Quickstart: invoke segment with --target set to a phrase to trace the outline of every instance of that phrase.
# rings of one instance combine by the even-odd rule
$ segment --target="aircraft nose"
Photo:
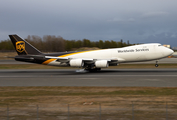
[[[173,52],[175,51],[171,50],[171,54],[175,53]]]
[[[167,48],[166,48],[165,52],[167,56],[168,54],[168,56],[173,54],[175,52],[171,49]]]

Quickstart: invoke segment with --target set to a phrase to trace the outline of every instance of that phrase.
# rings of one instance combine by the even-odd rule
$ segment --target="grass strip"
[[[132,95],[149,95],[162,96],[166,96],[177,95],[177,88],[175,87],[158,88],[154,87],[0,87],[0,97],[6,97],[10,96],[19,97],[38,96],[66,96],[64,95],[70,96],[91,95],[103,95],[109,96]]]
[[[104,103],[106,105],[111,106],[116,104],[116,105],[121,102],[125,102],[129,103],[132,101],[155,101],[156,103],[161,102],[163,102],[167,100],[171,102],[176,102],[177,96],[177,87],[169,87],[171,88],[166,87],[162,88],[152,87],[0,87],[0,106],[6,106],[7,104],[15,106],[25,105],[32,104],[45,104],[49,103],[56,104],[66,104],[82,105],[83,102],[88,101],[94,101],[94,104]]]

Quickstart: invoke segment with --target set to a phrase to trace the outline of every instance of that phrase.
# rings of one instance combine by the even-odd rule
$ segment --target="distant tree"
[[[65,40],[65,51],[71,51],[72,49],[72,44],[69,40]]]
[[[112,48],[119,48],[131,45],[128,39],[127,43],[123,42],[122,38],[119,42],[118,42],[111,40],[112,41],[108,40],[104,41],[103,40],[95,41],[91,41],[87,39],[79,40],[66,40],[61,37],[62,36],[57,36],[57,37],[53,35],[46,35],[41,38],[41,37],[34,35],[30,36],[29,34],[26,39],[29,43],[30,43],[35,47],[41,51],[46,52],[55,52],[68,51],[72,51],[73,49],[73,48],[90,47],[97,47],[101,49]],[[5,41],[0,41],[0,50],[14,50],[14,47],[10,40],[3,40]]]
[[[122,43],[121,42],[117,42],[117,48],[121,48],[122,47]]]
[[[56,37],[56,36],[47,35],[43,37],[44,43],[45,41],[45,46],[48,51],[53,51],[58,52],[65,51],[65,43],[64,39],[60,36]]]
[[[99,48],[103,49],[104,47],[104,42],[101,40],[99,40],[98,45]]]
[[[128,39],[127,43],[128,47],[130,45],[129,41]]]
[[[111,47],[109,48],[117,48],[117,43],[115,41],[111,40]]]
[[[45,50],[44,49],[44,44],[41,37],[34,35],[30,36],[29,34],[26,39],[24,40],[26,40],[30,43],[35,47],[41,51]]]
[[[122,38],[120,42],[121,46],[122,48],[123,46],[123,40]]]
[[[0,50],[14,50],[14,47],[11,41],[12,40],[4,40],[0,42]]]
[[[104,42],[104,49],[109,48],[111,48],[111,42],[107,40]]]
[[[93,42],[92,40],[91,45],[91,47],[96,47],[97,42]]]
[[[83,39],[83,47],[91,47],[91,43],[90,40],[86,39]]]
[[[82,47],[82,41],[81,40],[77,40],[75,44],[76,44],[75,47],[78,48]]]

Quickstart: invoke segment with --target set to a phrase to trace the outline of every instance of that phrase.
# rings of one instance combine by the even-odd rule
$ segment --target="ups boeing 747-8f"
[[[162,44],[155,43],[136,45],[127,47],[119,48],[108,49],[94,50],[89,51],[73,52],[65,52],[53,53],[46,54],[41,52],[26,41],[22,39],[17,35],[9,35],[10,38],[19,56],[15,56],[15,60],[20,61],[35,63],[46,65],[63,66],[68,66],[82,68],[87,71],[98,71],[102,69],[100,68],[106,68],[110,66],[116,66],[120,63],[131,62],[136,62],[147,61],[156,60],[156,62],[155,66],[158,67],[157,61],[162,58],[164,58],[172,54],[174,51],[161,45]]]

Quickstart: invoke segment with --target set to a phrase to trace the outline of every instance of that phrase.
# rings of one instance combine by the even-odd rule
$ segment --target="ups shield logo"
[[[21,53],[22,52],[25,50],[25,42],[23,41],[20,41],[16,42],[16,50]]]

